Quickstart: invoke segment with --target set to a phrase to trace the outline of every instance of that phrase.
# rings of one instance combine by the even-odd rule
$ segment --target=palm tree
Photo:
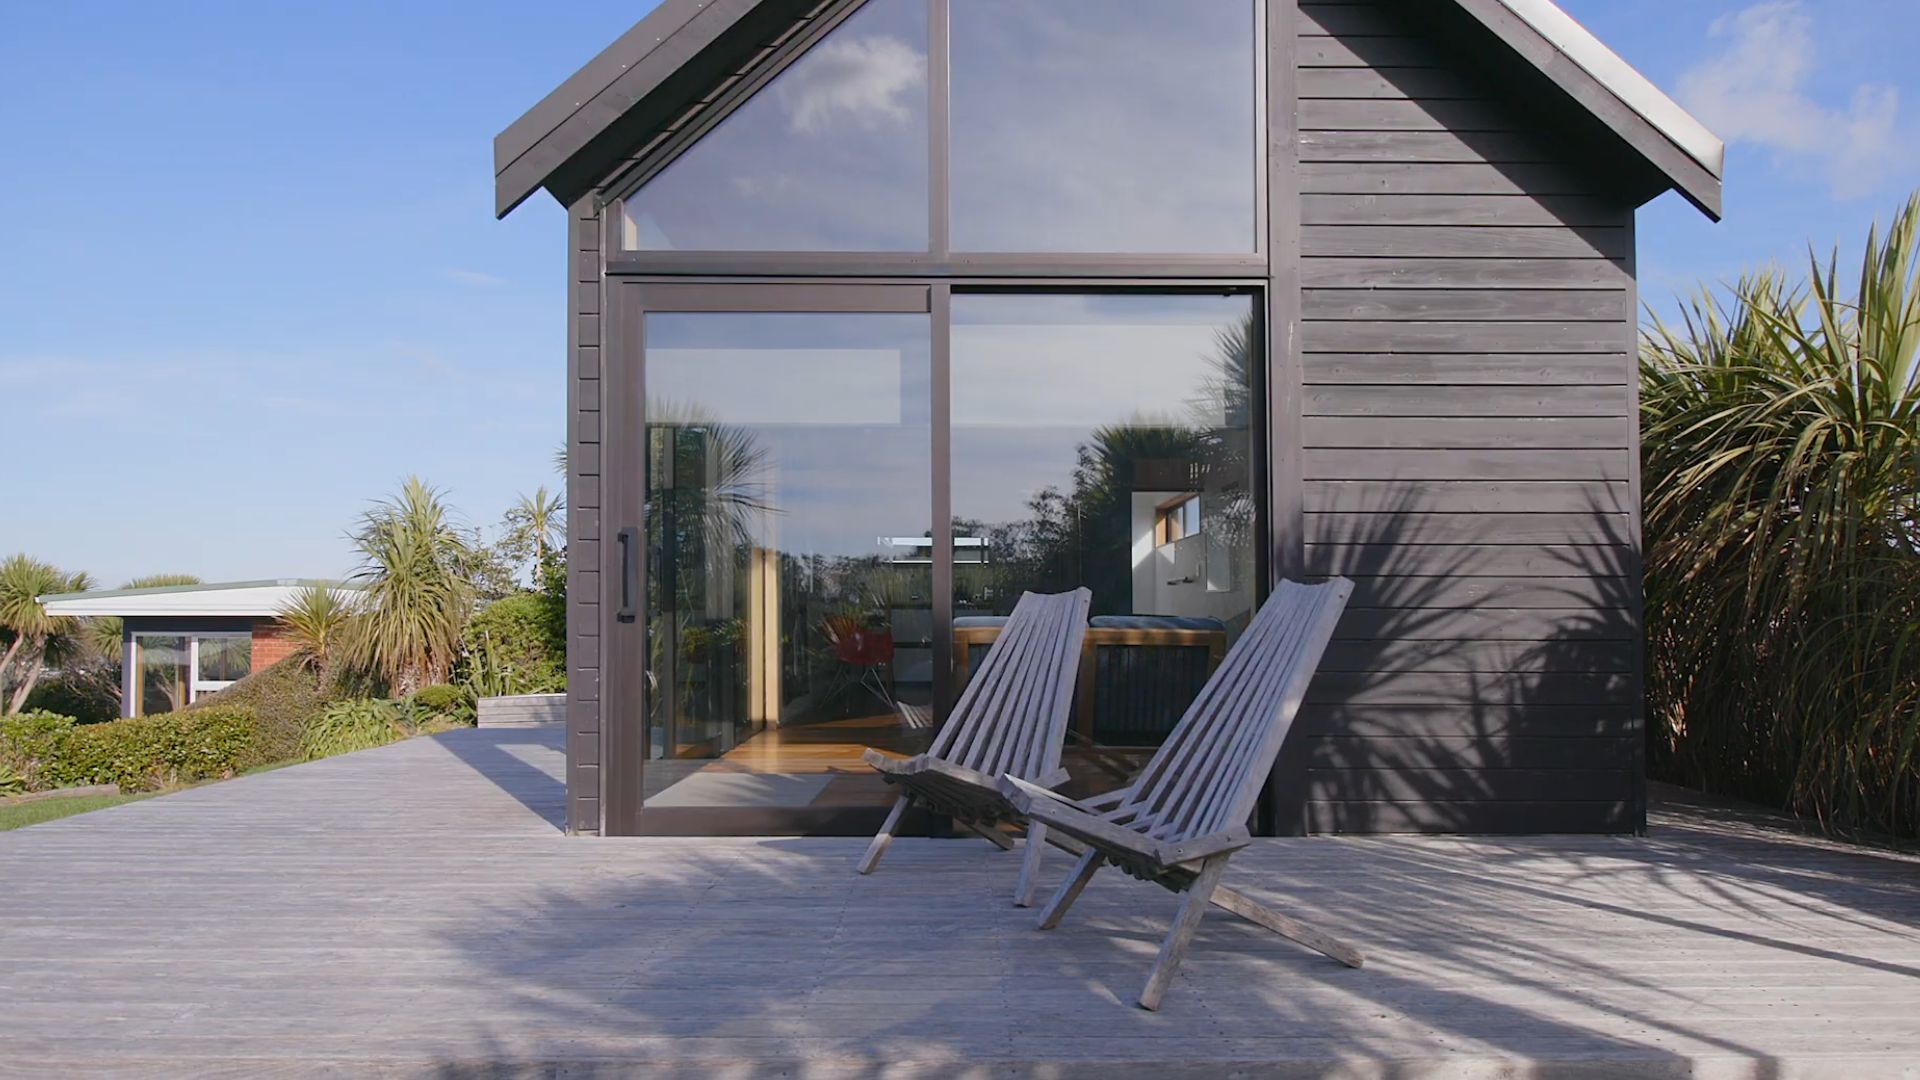
[[[0,627],[11,637],[4,654],[0,656],[0,691],[11,685],[11,693],[5,697],[5,715],[18,714],[50,662],[57,663],[78,651],[78,619],[49,614],[39,598],[48,594],[85,591],[93,586],[90,577],[83,573],[68,574],[47,563],[20,552],[0,562]]]
[[[536,568],[544,565],[549,552],[564,545],[565,535],[564,503],[558,495],[551,494],[543,484],[533,495],[521,495],[504,517],[507,530],[502,542],[505,549],[522,559],[531,558]]]
[[[354,578],[365,587],[358,631],[353,635],[356,657],[385,678],[395,693],[404,696],[428,684],[444,681],[456,656],[460,637],[474,604],[475,590],[469,574],[475,563],[476,547],[467,533],[454,524],[440,492],[417,477],[409,477],[396,497],[378,503],[362,516],[359,527],[350,537],[362,560]]]
[[[1741,281],[1728,304],[1708,294],[1693,304],[1677,328],[1655,324],[1642,348],[1649,705],[1658,725],[1650,751],[1655,769],[1681,781],[1788,804],[1836,826],[1920,830],[1920,490],[1920,196],[1915,196],[1884,236],[1870,234],[1857,286],[1841,284],[1834,260],[1813,263],[1808,282],[1794,286],[1772,271]]]
[[[331,677],[334,664],[341,654],[349,650],[351,636],[355,627],[356,608],[335,589],[320,585],[311,585],[301,590],[277,613],[286,637],[295,647],[295,652],[319,674],[323,682]]]
[[[119,616],[100,616],[85,620],[85,624],[80,631],[89,650],[106,661],[116,664],[123,661],[124,635],[124,622]],[[203,584],[202,579],[192,574],[163,573],[135,578],[122,587],[128,589],[139,589]]]

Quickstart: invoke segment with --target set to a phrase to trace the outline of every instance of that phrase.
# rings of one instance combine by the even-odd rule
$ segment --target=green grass
[[[153,797],[158,793],[148,793],[85,796],[49,799],[0,808],[0,832],[55,820],[74,815]]]
[[[169,788],[164,791],[47,799],[13,806],[0,807],[0,831],[5,831],[167,794],[222,781],[210,780],[195,784]],[[261,774],[299,763],[296,759],[255,766],[238,772],[235,777]]]

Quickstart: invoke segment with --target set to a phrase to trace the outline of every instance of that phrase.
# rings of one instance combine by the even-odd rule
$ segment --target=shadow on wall
[[[1638,577],[1634,553],[1619,508],[1592,503],[1575,545],[1471,546],[1437,529],[1413,485],[1382,485],[1372,513],[1342,515],[1349,531],[1314,536],[1330,553],[1315,560],[1355,580],[1356,592],[1303,708],[1296,774],[1304,773],[1307,825],[1312,831],[1545,832],[1626,832],[1640,827],[1636,808],[1642,791],[1634,618]]]

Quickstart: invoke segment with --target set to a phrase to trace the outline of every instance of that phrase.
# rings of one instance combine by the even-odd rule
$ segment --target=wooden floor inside
[[[1160,1014],[1131,1005],[1175,905],[1174,897],[1117,874],[1099,876],[1061,929],[1041,934],[1006,899],[1020,859],[976,840],[899,840],[874,876],[852,873],[863,842],[849,839],[598,839],[561,836],[560,730],[455,731],[0,834],[0,1074],[23,1076],[384,1076],[1197,1077],[1205,1076],[1914,1078],[1920,1058],[1920,860],[1805,839],[1766,819],[1672,804],[1656,812],[1652,837],[1392,838],[1261,840],[1231,863],[1228,885],[1357,942],[1370,962],[1352,971],[1231,918],[1209,916]],[[1042,871],[1049,885],[1067,868],[1057,856]]]
[[[805,805],[816,808],[835,806],[868,807],[882,813],[898,794],[863,761],[869,747],[899,758],[925,752],[934,740],[934,730],[907,728],[896,715],[888,714],[813,723],[775,726],[754,734],[718,757],[691,755],[644,763],[646,799],[666,793],[689,779],[730,775],[756,775],[787,778],[826,777],[825,782],[807,790],[813,794]],[[1114,748],[1075,744],[1063,752],[1063,762],[1076,781],[1065,789],[1069,794],[1089,795],[1113,789],[1142,765],[1151,749]],[[738,785],[723,789],[727,805],[747,808],[791,806],[790,788]]]

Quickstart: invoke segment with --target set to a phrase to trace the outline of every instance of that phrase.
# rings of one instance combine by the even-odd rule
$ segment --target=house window
[[[632,195],[622,205],[622,248],[632,251],[926,251],[929,244],[928,26],[926,0],[870,0]]]
[[[1157,512],[1155,541],[1157,546],[1162,546],[1198,536],[1202,529],[1201,502],[1198,492],[1186,494],[1159,507]]]
[[[869,0],[633,190],[619,204],[620,246],[624,251],[911,252],[1248,255],[1258,251],[1262,130],[1258,6],[1254,0],[971,0],[951,4],[945,57],[933,57],[929,0]],[[945,185],[936,185],[933,162],[945,163]]]
[[[952,239],[954,250],[974,252],[1107,252],[1239,254],[1256,251],[1259,138],[1255,6],[1252,0],[967,0],[952,5]]]
[[[134,635],[129,688],[133,696],[128,715],[152,715],[180,710],[204,695],[226,688],[247,675],[251,668],[251,638],[249,633],[221,632],[178,634],[141,632]]]

